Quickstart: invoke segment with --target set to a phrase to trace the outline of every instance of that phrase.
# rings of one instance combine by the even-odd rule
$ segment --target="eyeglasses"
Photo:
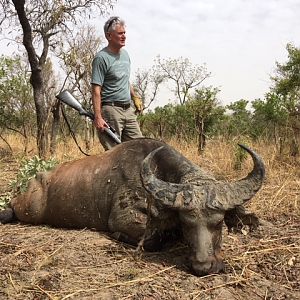
[[[106,32],[108,32],[110,28],[113,24],[114,22],[115,24],[115,22],[120,20],[119,17],[114,17],[116,18],[112,18],[111,20],[108,24],[107,29],[106,27]]]

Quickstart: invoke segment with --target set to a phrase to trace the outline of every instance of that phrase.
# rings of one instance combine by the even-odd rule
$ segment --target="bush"
[[[16,179],[11,181],[9,185],[11,190],[0,196],[0,210],[6,208],[9,202],[10,202],[11,198],[18,194],[26,191],[28,184],[29,180],[35,177],[38,172],[47,171],[53,169],[57,165],[58,161],[53,158],[45,161],[37,156],[32,157],[34,158],[28,159],[24,159],[21,163],[20,169],[16,177]]]
[[[16,179],[11,182],[11,187],[14,194],[22,193],[26,191],[28,184],[29,180],[35,177],[38,172],[40,172],[47,171],[52,169],[56,166],[58,162],[56,159],[52,158],[48,160],[44,160],[37,156],[32,157],[34,158],[29,159],[25,159],[21,162],[21,166]]]
[[[10,192],[8,192],[0,196],[0,210],[5,209],[7,206],[11,198],[12,193]]]

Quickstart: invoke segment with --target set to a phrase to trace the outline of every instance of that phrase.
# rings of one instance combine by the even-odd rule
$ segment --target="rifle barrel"
[[[92,120],[94,120],[94,114],[90,112],[85,110],[82,106],[77,100],[68,90],[65,90],[61,92],[55,97],[57,98],[64,103],[78,111],[80,115],[84,115],[88,117]],[[109,126],[109,128],[105,128],[104,131],[112,140],[118,144],[121,144],[121,140],[119,138],[113,131]]]

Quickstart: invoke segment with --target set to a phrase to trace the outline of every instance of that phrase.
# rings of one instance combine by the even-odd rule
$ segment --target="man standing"
[[[126,37],[125,22],[118,17],[112,17],[104,24],[104,30],[105,36],[109,45],[97,53],[92,63],[92,100],[95,118],[94,124],[98,131],[99,140],[106,151],[116,145],[104,132],[105,127],[112,126],[116,131],[122,142],[131,139],[143,137],[139,127],[135,110],[131,104],[133,100],[137,112],[142,112],[142,102],[140,98],[136,96],[134,91],[129,82],[130,72],[130,59],[126,50],[122,49],[125,45]]]

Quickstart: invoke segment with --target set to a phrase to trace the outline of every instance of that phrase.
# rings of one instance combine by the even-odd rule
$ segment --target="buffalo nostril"
[[[210,274],[209,270],[210,271],[212,267],[212,262],[193,262],[192,265],[192,269],[194,273],[198,276],[204,276]]]
[[[194,273],[198,276],[203,276],[211,274],[220,272],[220,271],[224,270],[224,264],[222,261],[218,260],[209,260],[205,262],[192,262],[192,269]]]

